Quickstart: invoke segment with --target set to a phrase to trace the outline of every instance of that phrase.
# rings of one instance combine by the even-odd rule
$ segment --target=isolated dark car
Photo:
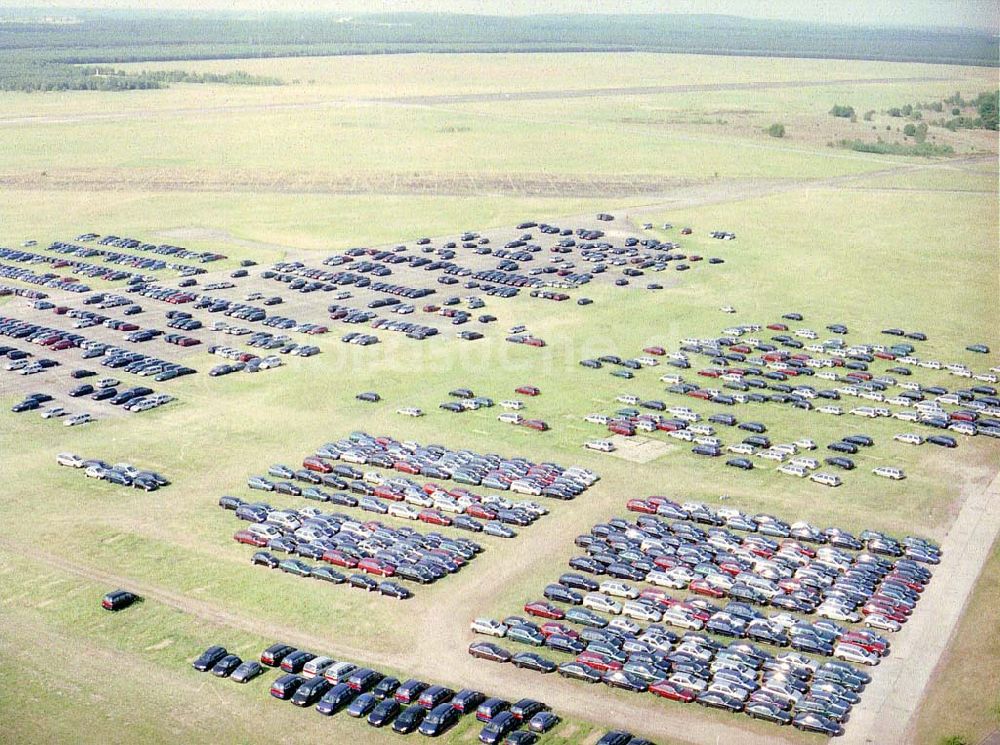
[[[116,590],[105,595],[102,599],[101,605],[106,610],[113,611],[117,611],[128,607],[140,599],[138,596],[125,590]]]

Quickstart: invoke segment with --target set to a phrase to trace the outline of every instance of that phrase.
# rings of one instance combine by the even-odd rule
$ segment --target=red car
[[[556,622],[548,622],[541,625],[539,628],[542,634],[547,637],[553,635],[561,635],[575,639],[579,638],[579,633],[570,627],[562,623]]]
[[[666,699],[686,703],[694,701],[695,697],[694,693],[687,689],[672,684],[665,680],[651,684],[648,689],[651,693]]]
[[[710,584],[705,579],[695,579],[690,582],[688,588],[690,592],[700,595],[715,598],[721,598],[726,595],[722,590]]]
[[[375,558],[367,557],[358,562],[357,568],[367,573],[384,577],[389,577],[394,575],[395,571],[394,567]]]
[[[627,502],[626,507],[628,510],[645,514],[655,515],[657,512],[656,506],[645,500],[639,499],[632,499]]]
[[[418,515],[418,519],[423,522],[430,524],[444,526],[450,526],[453,520],[449,517],[436,510],[430,509],[423,509]]]
[[[541,393],[540,389],[534,386],[521,386],[515,389],[515,393],[530,396],[537,396]]]
[[[398,471],[412,475],[416,475],[420,473],[420,467],[409,462],[400,460],[393,463],[393,468]]]
[[[266,547],[269,543],[268,539],[261,535],[245,530],[240,530],[235,533],[233,537],[237,542],[258,547]]]
[[[385,485],[375,486],[373,493],[376,497],[387,500],[399,502],[404,500],[403,494]]]
[[[645,353],[658,356],[662,356],[666,354],[666,350],[662,347],[656,346],[652,346],[642,349]]]
[[[693,397],[704,400],[708,400],[712,398],[712,394],[705,390],[699,390],[694,390],[687,393],[688,396]]]
[[[546,347],[546,342],[540,338],[532,337],[528,337],[523,343],[526,345],[536,347]]]
[[[523,608],[525,613],[538,617],[546,618],[556,620],[562,620],[565,616],[564,611],[550,603],[545,601],[534,601],[525,604]]]
[[[630,437],[635,435],[636,433],[635,429],[622,424],[613,424],[608,427],[610,432],[624,436]]]
[[[472,517],[485,520],[491,520],[496,519],[497,513],[478,503],[472,503],[465,510],[465,514]]]
[[[330,473],[334,470],[331,465],[319,459],[319,458],[310,457],[303,459],[302,464],[304,469],[325,474]]]
[[[781,323],[774,323],[772,324],[768,324],[766,328],[771,330],[780,331],[787,331],[789,327],[785,324]]]
[[[521,422],[522,426],[538,431],[547,431],[549,427],[546,422],[536,419],[526,419]]]
[[[713,378],[717,378],[721,375],[720,371],[711,369],[706,369],[704,370],[700,370],[697,374],[701,376]]]
[[[838,640],[838,642],[853,644],[879,656],[884,655],[888,647],[884,644],[875,640],[871,640],[864,636],[851,633],[848,633],[841,636]]]
[[[596,652],[588,651],[584,651],[577,656],[576,661],[586,665],[596,670],[603,672],[622,669],[622,663],[604,655]]]
[[[353,568],[358,566],[358,560],[354,557],[336,550],[328,550],[321,556],[322,560],[331,564],[347,568]]]

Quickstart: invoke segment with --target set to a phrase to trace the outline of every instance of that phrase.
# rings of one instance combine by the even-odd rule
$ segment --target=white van
[[[834,487],[840,486],[842,482],[841,478],[837,475],[825,472],[819,472],[809,475],[810,480],[823,485]]]

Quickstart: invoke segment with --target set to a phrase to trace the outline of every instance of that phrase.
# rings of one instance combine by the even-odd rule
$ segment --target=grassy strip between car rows
[[[914,741],[923,745],[976,745],[1000,729],[1000,667],[992,663],[1000,656],[1000,540],[994,546],[949,647],[935,671],[931,686],[927,689],[919,710]]]

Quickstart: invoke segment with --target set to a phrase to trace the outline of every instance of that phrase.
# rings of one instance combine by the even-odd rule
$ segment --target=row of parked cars
[[[388,436],[375,437],[363,432],[354,432],[345,439],[328,443],[317,449],[314,456],[322,460],[340,460],[352,465],[370,465],[434,479],[449,480],[468,486],[482,486],[529,496],[546,496],[562,499],[573,499],[597,481],[600,477],[591,470],[577,466],[566,468],[553,463],[535,463],[523,457],[506,458],[496,454],[482,454],[466,449],[454,450],[435,444],[423,445],[413,441],[400,441]]]
[[[169,479],[154,471],[141,469],[127,462],[118,463],[113,465],[99,459],[86,459],[72,453],[65,452],[57,454],[56,461],[58,465],[82,470],[86,477],[98,479],[122,486],[129,486],[149,492],[154,491],[169,484]]]
[[[402,680],[374,669],[316,654],[277,642],[263,651],[258,660],[244,660],[220,646],[208,647],[192,664],[195,670],[246,684],[271,668],[280,672],[269,688],[270,696],[303,708],[314,708],[320,715],[331,716],[343,711],[375,728],[389,727],[394,733],[406,735],[416,731],[425,736],[437,737],[451,730],[463,717],[473,715],[483,726],[478,740],[486,745],[534,745],[542,734],[550,731],[562,721],[542,702],[527,698],[512,702],[471,689],[456,691],[445,686],[430,684],[416,678]],[[634,740],[631,745],[652,745]]]
[[[343,464],[333,465],[315,456],[308,456],[303,460],[301,468],[295,469],[283,464],[269,466],[266,476],[251,476],[247,484],[252,489],[275,492],[345,507],[356,507],[368,512],[439,526],[450,527],[496,537],[516,538],[518,528],[528,527],[549,510],[535,501],[513,499],[497,494],[478,494],[463,488],[446,489],[433,482],[420,483],[404,476],[391,477],[377,471],[362,472],[353,465]],[[323,487],[348,490],[344,492],[327,491]]]
[[[430,584],[458,571],[484,550],[478,543],[464,537],[448,537],[436,532],[422,533],[409,527],[392,527],[375,520],[362,523],[342,513],[325,513],[316,508],[278,509],[262,502],[249,503],[237,497],[225,496],[218,501],[222,508],[234,511],[236,517],[246,522],[246,527],[236,532],[233,538],[238,542],[266,550],[253,555],[253,563],[305,577],[312,577],[337,584],[341,583],[395,597],[409,597],[394,581],[383,587],[374,578],[401,580],[423,584]],[[357,570],[357,574],[346,578],[335,568]],[[307,565],[302,559],[324,562],[320,565]],[[274,554],[283,554],[288,558],[282,561]]]

